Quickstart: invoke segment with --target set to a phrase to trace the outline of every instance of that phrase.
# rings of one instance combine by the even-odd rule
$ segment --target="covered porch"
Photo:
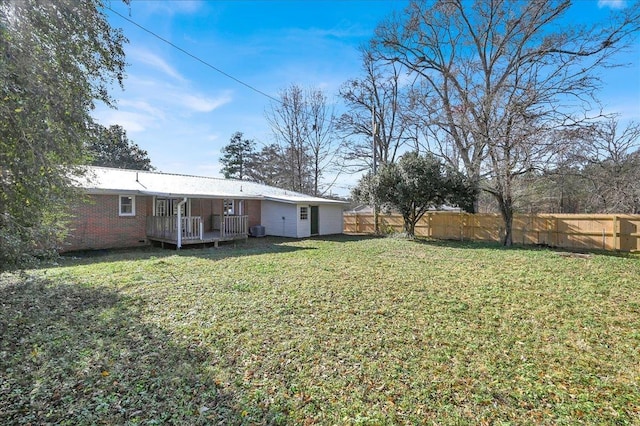
[[[158,242],[164,245],[165,243],[174,245],[178,248],[186,245],[205,244],[213,244],[217,247],[219,242],[223,241],[246,240],[248,236],[248,215],[219,215],[213,214],[211,218],[211,230],[204,232],[205,226],[202,216],[148,216],[146,222],[146,231],[147,239],[152,242]]]

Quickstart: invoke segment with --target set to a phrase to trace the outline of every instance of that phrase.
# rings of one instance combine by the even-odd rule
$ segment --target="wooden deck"
[[[211,232],[204,232],[202,238],[203,239],[182,239],[181,243],[183,247],[190,245],[203,245],[212,244],[217,248],[219,242],[246,240],[249,236],[246,234],[226,234],[223,237],[219,231],[215,231]],[[164,249],[166,243],[167,244],[173,246],[177,246],[177,240],[172,238],[165,238],[154,236],[147,236],[147,239],[151,242],[160,243]]]
[[[153,216],[147,217],[146,230],[147,240],[153,243],[160,243],[163,248],[168,244],[173,246],[202,245],[213,244],[216,248],[219,242],[227,241],[244,240],[248,238],[248,216],[227,216],[213,215],[213,230],[204,232],[204,224],[201,216],[191,216],[181,217],[179,222],[176,217],[169,217]],[[181,238],[179,243],[178,240],[179,234]]]

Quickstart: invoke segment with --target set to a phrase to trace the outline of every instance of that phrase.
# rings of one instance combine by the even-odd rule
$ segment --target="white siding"
[[[339,234],[343,233],[343,205],[319,205],[319,234],[324,235]]]
[[[265,231],[267,235],[297,238],[303,238],[311,236],[311,205],[307,204],[292,204],[266,200],[262,201],[261,214],[261,224],[265,227]],[[341,234],[343,231],[343,205],[318,205],[318,215],[319,235]],[[300,207],[308,207],[308,220],[300,220]]]
[[[297,237],[298,210],[296,205],[263,200],[261,210],[261,223],[265,228],[266,235],[289,237]]]

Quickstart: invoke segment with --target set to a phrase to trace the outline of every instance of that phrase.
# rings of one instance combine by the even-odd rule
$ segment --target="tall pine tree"
[[[149,157],[147,151],[142,149],[136,144],[128,139],[125,129],[118,125],[112,125],[107,128],[97,124],[95,138],[93,138],[87,147],[91,158],[90,162],[92,165],[117,168],[139,170],[154,170]]]
[[[242,132],[235,132],[232,136],[229,144],[222,148],[223,155],[220,161],[223,165],[222,172],[225,178],[243,179],[247,179],[248,173],[249,165],[254,154],[254,144],[253,140],[245,139]]]

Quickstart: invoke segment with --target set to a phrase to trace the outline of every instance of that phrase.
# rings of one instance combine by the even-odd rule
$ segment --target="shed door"
[[[310,234],[313,235],[318,235],[319,233],[319,207],[317,206],[310,206],[310,216],[311,222],[310,220],[311,225]]]

